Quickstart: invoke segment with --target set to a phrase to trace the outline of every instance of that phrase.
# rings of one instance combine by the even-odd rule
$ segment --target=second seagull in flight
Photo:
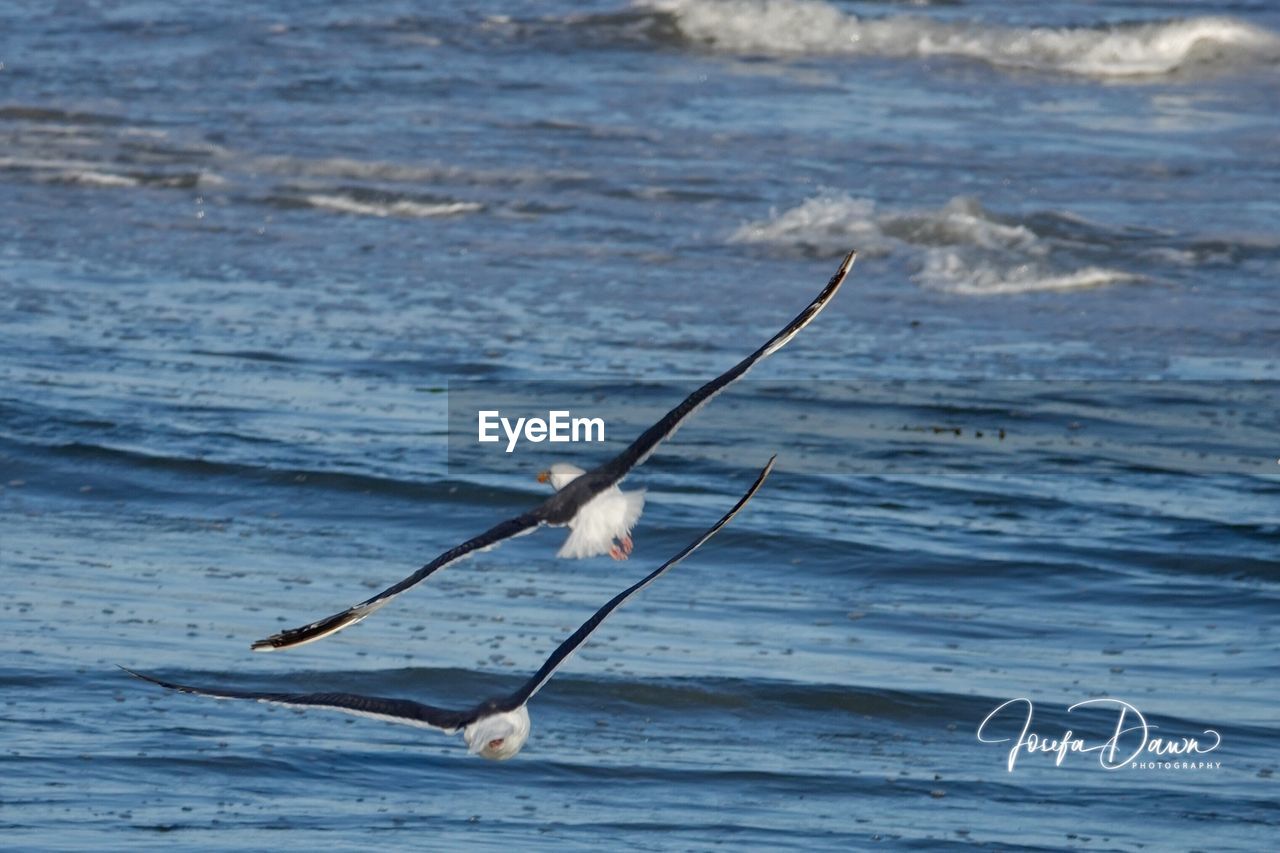
[[[506,760],[519,752],[529,736],[530,722],[527,703],[592,634],[611,613],[705,543],[736,515],[755,494],[769,474],[775,461],[771,458],[749,489],[723,517],[673,557],[636,583],[612,598],[554,650],[537,672],[510,695],[492,698],[468,710],[455,711],[404,699],[345,693],[306,693],[254,692],[229,689],[198,687],[170,682],[130,670],[125,671],[139,678],[171,690],[218,699],[240,699],[303,708],[327,709],[391,722],[436,729],[452,734],[461,731],[471,753],[492,760]]]

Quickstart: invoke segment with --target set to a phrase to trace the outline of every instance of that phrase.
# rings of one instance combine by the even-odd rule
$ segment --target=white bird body
[[[615,485],[606,489],[587,502],[568,523],[571,533],[557,554],[558,557],[573,559],[609,554],[616,559],[625,559],[631,549],[631,531],[642,514],[645,499],[643,490],[624,492]],[[558,463],[548,468],[546,479],[558,491],[586,472],[582,469],[568,463]]]
[[[522,705],[512,711],[495,713],[478,719],[466,726],[463,733],[469,754],[478,755],[489,760],[507,760],[520,751],[530,734],[530,717],[526,706]]]

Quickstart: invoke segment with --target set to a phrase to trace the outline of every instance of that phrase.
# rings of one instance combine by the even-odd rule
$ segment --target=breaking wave
[[[1085,289],[1138,280],[1139,276],[1123,271],[1080,263],[1062,243],[1036,232],[1029,225],[992,214],[972,198],[958,197],[936,210],[879,213],[872,200],[847,196],[824,196],[811,199],[768,220],[742,225],[730,238],[732,242],[778,245],[813,254],[836,255],[855,245],[865,256],[909,252],[917,268],[914,278],[926,287],[964,295],[990,295]]]
[[[1066,73],[1103,78],[1143,77],[1169,74],[1191,67],[1213,67],[1280,61],[1280,35],[1229,17],[1199,17],[1151,22],[1069,27],[1007,27],[974,21],[942,21],[920,16],[857,17],[821,0],[658,0],[643,5],[671,18],[681,38],[714,51],[776,55],[847,54],[892,57],[959,57],[982,61],[997,67]]]

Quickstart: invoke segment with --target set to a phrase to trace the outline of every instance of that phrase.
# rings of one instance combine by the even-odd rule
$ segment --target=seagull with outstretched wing
[[[549,482],[557,491],[540,506],[503,522],[441,554],[404,579],[360,603],[338,613],[297,628],[288,629],[251,644],[254,651],[269,651],[291,648],[319,640],[363,620],[397,596],[453,562],[544,526],[568,526],[571,532],[559,556],[582,557],[606,553],[623,560],[632,550],[630,532],[643,507],[643,492],[622,492],[617,485],[630,471],[644,462],[661,442],[673,434],[688,417],[765,358],[781,349],[822,311],[838,291],[854,263],[856,252],[850,251],[821,293],[797,316],[765,344],[724,373],[697,389],[610,461],[590,471],[559,463],[538,475],[539,482]]]
[[[642,579],[611,599],[555,649],[538,671],[512,694],[489,699],[466,711],[448,710],[410,700],[345,693],[293,693],[259,692],[197,687],[170,682],[127,669],[129,674],[162,687],[186,693],[220,699],[242,699],[295,707],[334,710],[391,722],[436,729],[452,735],[461,730],[470,753],[494,760],[506,760],[519,752],[531,732],[527,703],[589,638],[611,613],[705,543],[736,515],[755,494],[768,476],[775,462],[772,457],[749,489],[723,517],[678,553]]]

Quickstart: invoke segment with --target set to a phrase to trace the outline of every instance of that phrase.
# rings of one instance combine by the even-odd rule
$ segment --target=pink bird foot
[[[615,560],[620,561],[628,559],[627,554],[615,543],[610,549],[608,553]]]
[[[621,546],[624,553],[629,556],[633,550],[633,539],[628,535],[624,535],[621,540]]]

